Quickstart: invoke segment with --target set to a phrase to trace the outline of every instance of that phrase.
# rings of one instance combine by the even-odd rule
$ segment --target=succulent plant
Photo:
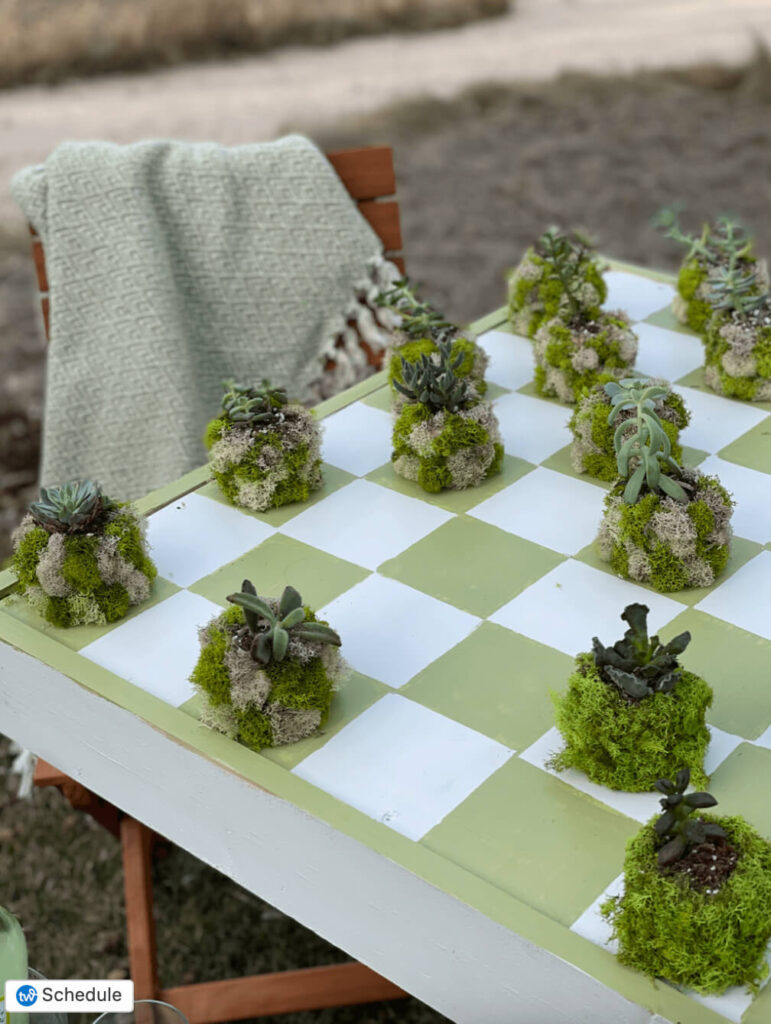
[[[456,332],[456,327],[448,321],[429,303],[420,301],[410,286],[407,277],[396,280],[393,287],[378,297],[377,305],[385,306],[397,313],[401,319],[400,328],[411,340],[426,338],[441,340]]]
[[[680,676],[677,656],[683,652],[691,640],[689,631],[681,633],[667,644],[661,645],[658,636],[648,637],[647,624],[648,606],[636,603],[625,607],[621,617],[629,626],[622,640],[617,642],[610,648],[606,648],[597,637],[593,637],[593,652],[595,664],[603,677],[617,687],[623,693],[636,700],[661,692],[672,691]]]
[[[266,601],[257,596],[254,586],[249,580],[243,580],[241,592],[226,596],[227,600],[243,608],[247,631],[251,636],[249,648],[251,658],[263,665],[281,661],[286,657],[290,635],[299,639],[341,646],[341,640],[338,634],[328,626],[318,622],[307,621],[301,597],[297,590],[290,586],[285,587],[280,600],[277,615]]]
[[[611,399],[611,411],[607,422],[613,426],[621,410],[634,410],[636,414],[636,429],[628,434],[631,419],[625,419],[617,428],[614,435],[614,449],[616,453],[619,478],[628,480],[623,495],[624,502],[631,505],[637,503],[644,482],[652,492],[663,493],[681,502],[688,502],[688,496],[679,482],[662,472],[662,465],[679,473],[680,467],[671,455],[671,444],[655,408],[657,402],[667,395],[667,388],[644,379],[625,378],[619,382],[614,381],[605,384],[605,392]],[[633,466],[631,461],[634,457],[637,461]]]
[[[470,395],[468,379],[459,377],[454,372],[463,363],[463,353],[459,352],[453,359],[452,354],[452,343],[450,339],[437,341],[437,352],[432,356],[422,354],[420,360],[412,363],[403,358],[401,360],[403,383],[394,378],[393,383],[395,388],[411,402],[418,402],[437,412],[442,409],[452,412],[463,406]]]
[[[234,423],[255,424],[264,424],[272,421],[287,403],[287,395],[284,387],[272,388],[268,380],[263,378],[261,386],[251,386],[238,384],[233,381],[222,381],[226,390],[222,403],[223,413],[228,420]]]
[[[579,318],[583,312],[582,304],[577,294],[584,282],[582,270],[591,250],[591,245],[588,239],[577,232],[565,233],[553,225],[540,237],[535,245],[535,252],[547,262],[560,282],[567,298],[572,318]]]
[[[111,507],[110,500],[102,496],[100,487],[89,479],[81,482],[75,481],[69,482],[58,488],[41,488],[41,501],[30,503],[29,510],[36,523],[50,533],[65,533],[69,534],[86,532],[91,525],[97,520],[102,511]]]
[[[653,219],[654,225],[666,232],[664,236],[688,247],[684,262],[696,258],[705,263],[713,266],[727,262],[732,265],[752,255],[752,241],[746,234],[743,228],[730,218],[724,216],[717,218],[714,229],[708,223],[704,225],[700,236],[692,236],[682,231],[679,225],[679,210],[676,205],[660,210]]]
[[[716,268],[712,277],[708,298],[714,310],[725,310],[749,313],[768,303],[768,295],[758,290],[758,273],[753,269],[743,269],[738,266],[730,265]]]
[[[684,856],[690,847],[699,845],[709,838],[727,838],[724,829],[716,824],[690,818],[695,810],[717,806],[717,800],[705,791],[684,795],[690,780],[690,769],[686,768],[679,771],[674,782],[664,778],[657,780],[655,786],[664,796],[659,803],[664,812],[654,825],[654,830],[658,836],[669,840],[658,852],[658,863],[660,867],[669,866]]]

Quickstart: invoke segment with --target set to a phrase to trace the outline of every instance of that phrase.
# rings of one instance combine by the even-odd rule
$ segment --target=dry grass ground
[[[388,31],[428,30],[457,26],[478,18],[501,14],[509,5],[508,0],[227,0],[90,0],[0,0],[0,87],[32,82],[55,82],[67,76],[140,69],[194,59],[206,59],[234,53],[255,52],[286,44],[327,44],[350,36]]]
[[[674,268],[680,252],[649,227],[650,215],[665,202],[686,201],[685,221],[693,227],[725,210],[738,214],[755,233],[760,253],[771,254],[771,225],[766,216],[771,200],[771,73],[763,55],[747,67],[731,73],[709,68],[683,75],[654,75],[624,79],[565,78],[548,86],[478,89],[454,102],[416,102],[350,125],[318,141],[326,148],[368,141],[389,141],[395,148],[408,266],[422,293],[461,322],[504,303],[504,276],[530,241],[551,222],[586,227],[605,252],[642,263]],[[51,976],[99,976],[126,969],[119,856],[116,841],[70,811],[53,793],[36,793],[32,803],[15,803],[0,779],[0,900],[21,915],[29,932],[32,962]],[[168,983],[344,959],[344,955],[183,853],[175,850],[157,866],[162,977]],[[37,496],[34,484],[44,366],[28,243],[16,240],[0,252],[0,404],[0,476],[19,485],[0,490],[0,558],[9,551],[6,531],[20,518],[23,503]],[[418,1024],[441,1021],[441,1017],[414,1001],[280,1018],[285,1024],[378,1024],[389,1021]]]

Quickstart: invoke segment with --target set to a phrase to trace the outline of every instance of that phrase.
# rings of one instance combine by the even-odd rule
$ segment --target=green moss
[[[216,443],[229,428],[229,421],[223,418],[217,418],[210,421],[206,427],[203,440],[207,451]]]
[[[403,384],[403,377],[401,359],[403,358],[411,363],[418,362],[423,354],[429,356],[439,351],[435,342],[430,337],[406,342],[391,357],[388,370],[389,383],[393,394],[397,393],[393,383],[395,379]],[[460,365],[454,372],[459,377],[468,377],[475,381],[477,393],[482,396],[487,390],[487,383],[480,374],[473,372],[480,349],[477,344],[466,338],[460,337],[453,341],[451,348],[451,355],[454,360],[459,354],[463,357]]]
[[[584,335],[579,344],[574,339],[574,333],[564,322],[556,320],[544,325],[536,338],[535,347],[536,366],[544,371],[540,374],[536,373],[536,387],[538,392],[546,397],[557,397],[564,401],[577,401],[602,379],[606,379],[608,374],[615,379],[620,375],[611,371],[626,369],[634,360],[633,353],[629,360],[622,355],[620,340],[610,335],[615,327],[629,332],[629,323],[621,318],[598,310],[594,318],[602,327],[596,334]],[[593,350],[596,354],[597,364],[594,368],[585,367],[576,369],[572,362],[579,352],[579,347],[584,350]],[[563,384],[559,386],[549,379],[548,370],[549,366],[559,372]]]
[[[135,516],[127,511],[118,515],[104,527],[103,533],[107,536],[117,536],[117,550],[119,555],[141,572],[152,582],[157,577],[157,568],[147,554],[145,548],[139,522]]]
[[[703,759],[709,740],[704,714],[714,699],[710,688],[698,675],[683,671],[673,690],[667,693],[656,693],[630,705],[615,687],[604,682],[596,669],[593,654],[587,653],[576,657],[576,671],[570,676],[566,695],[551,694],[555,709],[556,723],[565,741],[565,749],[553,758],[552,766],[559,770],[574,768],[584,772],[592,781],[610,788],[634,792],[652,790],[658,777],[674,777],[682,767],[690,767],[693,785],[704,786],[709,781],[703,770]]]
[[[622,896],[609,899],[601,907],[602,914],[610,921],[621,948],[617,957],[622,964],[704,994],[718,994],[735,985],[746,986],[755,994],[769,970],[764,957],[771,934],[771,845],[742,818],[702,814],[703,820],[721,825],[740,856],[735,869],[714,895],[690,887],[684,874],[661,875],[657,869],[656,856],[660,842],[653,829],[654,818],[627,844],[625,860],[625,888]]]
[[[11,566],[18,579],[21,594],[29,587],[39,585],[36,574],[36,569],[41,556],[47,546],[50,534],[40,526],[34,526],[21,540],[13,554]]]
[[[96,555],[98,540],[95,536],[72,535],[64,538],[64,548],[67,553],[62,563],[61,574],[65,581],[77,591],[91,595],[101,584],[101,580]]]
[[[273,746],[273,730],[268,716],[261,711],[257,705],[250,705],[244,709],[235,709],[234,713],[238,727],[238,741],[253,750],[258,752],[263,749]]]
[[[211,704],[215,706],[230,703],[230,677],[224,662],[224,658],[229,640],[229,633],[224,627],[228,625],[242,625],[245,621],[240,607],[234,606],[209,625],[209,641],[203,645],[197,662],[190,677],[190,681],[204,693]]]
[[[707,271],[696,258],[689,261],[682,266],[678,276],[677,287],[678,292],[686,304],[685,317],[686,324],[696,333],[702,335],[706,329],[707,325],[713,314],[713,310],[711,306],[706,300],[696,297],[696,292],[707,278]]]

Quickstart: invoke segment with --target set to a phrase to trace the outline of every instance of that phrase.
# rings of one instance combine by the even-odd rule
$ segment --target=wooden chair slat
[[[367,147],[329,153],[327,156],[353,198],[357,200],[368,200],[393,195],[396,191],[396,182],[392,151],[390,147]]]
[[[387,202],[379,202],[369,201],[359,203],[359,210],[379,237],[385,250],[399,251],[402,247],[402,241],[398,203],[393,201]]]
[[[57,786],[70,781],[70,777],[39,757],[36,763],[33,781],[35,786],[41,787],[50,786]]]
[[[33,258],[37,275],[38,286],[41,293],[45,293],[49,291],[44,252],[42,243],[37,239],[33,244]]]

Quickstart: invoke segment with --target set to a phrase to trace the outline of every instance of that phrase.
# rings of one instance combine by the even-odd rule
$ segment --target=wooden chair
[[[356,962],[173,987],[161,990],[158,977],[151,874],[153,845],[158,837],[149,829],[46,762],[38,760],[35,773],[35,786],[56,786],[74,807],[87,813],[121,839],[128,948],[135,999],[161,999],[180,1009],[192,1024],[213,1024],[217,1022],[407,997],[407,993],[362,964]],[[371,147],[332,153],[327,156],[362,213],[382,241],[386,256],[404,270],[398,202],[384,199],[395,194],[396,186],[392,154],[390,147]],[[34,229],[30,227],[46,334],[49,338],[49,294],[43,246]],[[378,367],[382,358],[361,341],[370,363]],[[333,369],[335,364],[330,359],[326,368]]]

